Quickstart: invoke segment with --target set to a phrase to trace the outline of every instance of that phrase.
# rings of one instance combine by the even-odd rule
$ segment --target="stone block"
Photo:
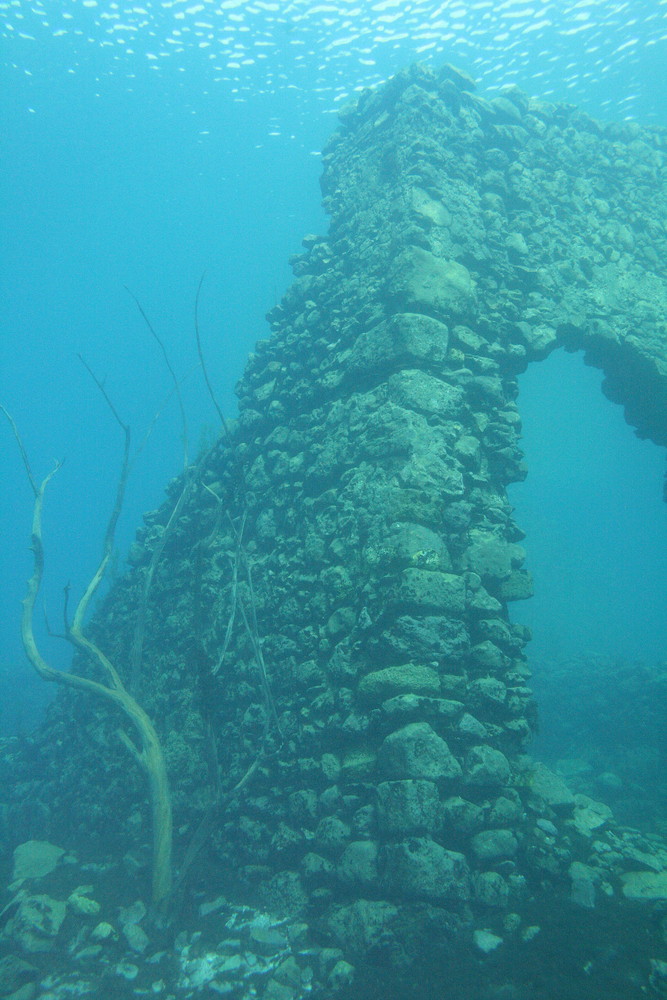
[[[488,640],[484,640],[471,648],[470,653],[474,665],[479,669],[492,672],[498,672],[504,670],[507,666],[509,662],[508,658],[495,644]]]
[[[400,602],[409,605],[462,617],[465,609],[465,582],[463,577],[458,575],[410,567],[403,571],[397,591],[397,597]]]
[[[555,773],[542,763],[536,761],[531,763],[525,775],[525,779],[530,791],[530,798],[539,806],[544,804],[559,812],[571,812],[575,804],[575,797],[567,785],[563,777]]]
[[[393,564],[406,567],[413,566],[419,568],[432,569],[450,572],[452,568],[450,556],[443,539],[433,531],[421,524],[409,522],[396,522],[391,525],[386,538],[386,548],[388,559]]]
[[[386,382],[389,398],[394,402],[403,407],[426,415],[430,418],[435,417],[443,420],[455,420],[460,418],[464,408],[464,396],[460,387],[452,385],[421,370],[409,369],[392,374]]]
[[[25,953],[33,954],[49,951],[55,947],[56,939],[67,911],[66,903],[52,898],[44,894],[23,896],[11,919],[6,924],[5,935],[19,945]]]
[[[385,849],[385,883],[388,890],[407,898],[437,901],[465,901],[471,898],[471,885],[470,872],[464,854],[447,850],[431,839],[424,837],[414,837],[396,844],[387,845]]]
[[[386,737],[379,751],[378,762],[382,773],[393,779],[423,778],[433,781],[455,778],[461,776],[461,767],[444,740],[425,722],[415,722],[408,725]]]
[[[512,558],[513,552],[511,544],[492,533],[474,532],[471,534],[473,541],[464,554],[465,563],[469,570],[478,574],[482,580],[501,580],[509,576],[512,569]]]
[[[409,663],[387,667],[370,673],[361,679],[358,690],[360,697],[369,702],[378,703],[399,694],[412,693],[419,695],[438,695],[440,688],[440,684],[437,672],[431,668],[421,665]]]
[[[460,263],[439,257],[420,247],[410,247],[398,255],[387,282],[387,296],[390,302],[406,311],[446,317],[466,318],[474,315],[476,307],[475,283],[466,267]]]
[[[462,702],[448,699],[428,697],[409,693],[405,693],[388,699],[382,703],[382,710],[388,717],[396,717],[398,722],[400,716],[408,717],[410,716],[421,721],[428,717],[451,720],[460,715],[464,707]]]
[[[437,786],[431,781],[420,778],[381,782],[377,787],[378,809],[378,820],[381,833],[390,836],[429,832],[434,828],[438,811],[439,799]]]
[[[505,829],[482,830],[471,839],[471,847],[478,861],[484,863],[507,859],[514,857],[518,849],[518,842],[511,830]]]
[[[470,748],[465,760],[466,781],[469,785],[498,787],[508,783],[510,776],[510,766],[508,760],[502,752],[485,744]]]
[[[403,614],[381,634],[382,647],[396,657],[430,660],[440,657],[450,660],[460,658],[467,649],[469,641],[465,628],[459,620],[437,615],[426,615],[418,618]]]
[[[508,577],[501,581],[498,592],[501,600],[508,602],[528,599],[533,596],[533,581],[532,576],[528,571],[521,569],[516,570],[512,570]]]
[[[440,824],[445,838],[452,829],[458,833],[468,835],[480,829],[484,821],[484,811],[482,807],[459,796],[453,796],[441,802],[440,811]]]
[[[360,899],[352,903],[336,907],[329,915],[326,922],[329,932],[347,954],[354,956],[363,956],[373,948],[380,946],[385,939],[398,915],[398,908],[387,901]]]
[[[407,312],[396,314],[389,320],[359,334],[348,357],[349,370],[356,376],[374,371],[402,366],[417,367],[425,362],[440,363],[446,359],[448,347],[449,333],[447,326],[431,316]]]
[[[636,900],[659,901],[667,900],[667,871],[658,872],[642,871],[631,871],[621,875],[623,897]]]
[[[378,876],[377,860],[378,856],[378,848],[376,842],[371,840],[352,841],[345,849],[338,865],[338,875],[344,882],[354,884],[358,886],[368,886],[377,882]]]
[[[26,878],[40,878],[52,872],[57,866],[65,853],[64,849],[45,841],[30,840],[18,845],[13,851],[13,869],[11,877],[12,882]]]
[[[509,897],[509,887],[506,881],[500,873],[492,871],[476,873],[473,878],[475,902],[486,906],[506,909]]]

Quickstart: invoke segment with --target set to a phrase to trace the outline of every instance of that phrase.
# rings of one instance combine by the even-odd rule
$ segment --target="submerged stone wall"
[[[332,221],[327,239],[306,238],[306,253],[293,261],[297,281],[270,318],[274,336],[258,346],[239,388],[247,502],[259,577],[271,583],[263,613],[278,704],[288,717],[297,757],[275,782],[283,808],[284,857],[309,893],[320,901],[367,896],[391,901],[428,900],[456,909],[462,902],[503,903],[519,892],[540,849],[528,833],[525,791],[515,769],[533,717],[524,653],[526,631],[509,620],[507,603],[530,596],[530,582],[505,487],[525,475],[518,441],[517,374],[558,345],[585,350],[589,361],[605,368],[608,395],[622,403],[639,433],[667,443],[667,285],[661,266],[667,248],[664,135],[632,125],[603,126],[570,107],[545,105],[511,89],[490,102],[475,96],[467,78],[448,67],[439,76],[413,69],[350,108],[324,155],[323,192]],[[279,865],[283,842],[258,819],[270,865]]]
[[[531,887],[567,874],[577,834],[591,852],[585,807],[542,770],[527,771],[522,757],[534,715],[524,651],[528,630],[510,620],[508,603],[530,597],[531,583],[505,488],[526,475],[518,442],[517,375],[559,345],[579,350],[606,372],[605,388],[640,434],[667,444],[667,255],[666,132],[629,125],[601,125],[571,107],[532,101],[515,89],[489,100],[474,95],[472,81],[449,66],[437,75],[418,66],[348,108],[324,155],[323,193],[332,224],[326,238],[309,236],[293,265],[297,280],[269,317],[272,337],[258,344],[238,388],[240,411],[231,442],[213,451],[157,569],[148,611],[144,665],[144,697],[164,736],[184,845],[210,797],[209,769],[218,767],[224,792],[260,761],[243,791],[227,804],[212,838],[217,858],[275,908],[321,914],[327,934],[351,951],[379,947],[389,926],[436,924],[448,933],[519,905]],[[138,826],[122,773],[125,763],[101,717],[85,726],[105,755],[87,749],[80,701],[65,700],[55,710],[42,738],[49,755],[52,828],[66,817],[72,829],[105,824],[108,811],[127,816],[125,834]],[[143,575],[174,501],[148,516],[131,554],[133,570],[114,590],[95,628],[120,665],[127,660]],[[239,611],[232,620],[235,594],[256,616],[267,674],[265,684]],[[237,553],[240,530],[255,596]]]

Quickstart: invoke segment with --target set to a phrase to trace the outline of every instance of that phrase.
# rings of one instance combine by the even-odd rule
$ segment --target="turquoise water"
[[[60,3],[0,2],[3,128],[0,204],[4,237],[0,281],[0,398],[16,418],[38,477],[59,457],[67,460],[49,490],[45,520],[47,618],[58,632],[65,583],[80,591],[94,569],[115,484],[122,443],[119,432],[76,354],[84,354],[140,442],[158,410],[160,417],[134,469],[117,540],[120,566],[142,512],[159,504],[164,485],[182,466],[180,423],[161,357],[125,285],[138,297],[184,382],[192,451],[216,421],[196,367],[193,320],[195,290],[202,273],[201,329],[211,374],[226,412],[234,414],[233,386],[255,341],[268,333],[264,317],[291,281],[287,262],[305,234],[326,229],[318,187],[319,151],[335,125],[337,108],[365,86],[377,84],[412,61],[455,62],[489,89],[514,82],[535,96],[577,103],[596,116],[666,124],[667,3],[651,2],[396,2],[169,2],[140,4],[66,0]],[[535,655],[568,654],[583,645],[624,656],[654,658],[664,645],[665,621],[659,594],[665,576],[664,507],[660,500],[663,456],[656,447],[637,442],[616,408],[599,395],[599,376],[570,359],[554,359],[524,377],[522,396],[530,477],[513,492],[538,590],[533,601],[517,607],[513,616],[533,626]],[[4,429],[1,454],[3,485],[0,507],[3,528],[0,653],[1,725],[10,730],[28,725],[44,692],[25,667],[18,630],[19,601],[31,566],[27,549],[31,496],[8,429]],[[567,385],[576,424],[586,424],[585,448],[563,459],[563,429],[539,421],[547,399]],[[69,659],[65,643],[47,640],[51,661],[64,666]],[[566,475],[571,503],[557,499],[560,475]],[[591,474],[591,455],[604,459]],[[567,543],[555,540],[554,523]]]

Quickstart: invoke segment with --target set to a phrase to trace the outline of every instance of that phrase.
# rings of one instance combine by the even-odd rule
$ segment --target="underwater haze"
[[[123,436],[78,354],[101,380],[137,444],[153,428],[134,465],[116,544],[118,573],[143,512],[160,504],[165,485],[183,466],[183,433],[163,356],[133,298],[139,301],[183,383],[191,455],[217,432],[217,419],[198,368],[194,329],[194,300],[201,275],[200,330],[210,375],[226,415],[235,416],[234,385],[255,342],[268,334],[264,314],[277,303],[291,280],[288,262],[306,234],[327,231],[318,188],[319,151],[335,127],[338,107],[412,62],[454,63],[475,78],[483,92],[514,83],[533,96],[576,104],[595,117],[665,126],[667,114],[667,0],[522,2],[400,0],[143,2],[4,0],[0,4],[2,135],[1,205],[3,242],[0,301],[0,399],[15,420],[38,479],[65,458],[46,495],[44,602],[49,631],[62,632],[63,586],[78,594],[96,569],[120,465]],[[667,554],[663,450],[636,439],[621,412],[600,394],[601,374],[561,352],[520,379],[528,480],[511,490],[536,586],[535,597],[512,612],[535,632],[529,655],[538,663],[592,652],[629,661],[664,657]],[[2,430],[2,588],[0,592],[0,731],[11,734],[31,728],[49,691],[30,672],[19,641],[20,602],[31,567],[28,545],[32,497],[9,425]],[[51,663],[68,664],[69,649],[42,626]]]
[[[667,1000],[667,530],[665,336],[667,225],[667,0],[0,0],[0,476],[0,997],[8,1000],[226,996],[254,1000],[529,1000]],[[35,483],[48,476],[43,521],[45,576],[35,610],[27,599],[26,623],[51,667],[65,672],[78,645],[71,695],[40,679],[22,651],[21,604],[34,563],[30,542]],[[88,644],[72,615],[98,567],[121,474],[125,425],[132,429],[130,478]],[[626,400],[644,440],[605,393]]]

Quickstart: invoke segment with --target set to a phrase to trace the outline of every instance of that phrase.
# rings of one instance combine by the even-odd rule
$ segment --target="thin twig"
[[[155,413],[140,443],[137,447],[131,461],[131,468],[142,451],[146,445],[162,413],[171,399],[176,390],[172,387],[164,398]],[[180,385],[182,385],[195,369],[199,367],[198,363],[192,366],[180,380]]]
[[[95,383],[105,400],[116,420],[127,435],[128,428],[119,415],[102,382],[96,375],[82,355],[78,352],[77,356]]]
[[[141,668],[148,601],[156,567],[168,539],[172,532],[192,487],[199,466],[189,469],[185,474],[185,483],[166,525],[152,553],[150,562],[147,570],[144,579],[132,644],[129,656],[130,662],[130,689],[136,694],[139,690],[141,683]]]
[[[251,627],[248,621],[243,601],[241,599],[239,606],[246,631],[251,643],[260,674],[260,684],[264,698],[268,725],[268,720],[272,720],[281,739],[283,735],[271,691],[267,672],[256,624]],[[249,565],[246,557],[245,562],[247,580],[250,573]],[[254,599],[251,595],[251,607],[254,617]],[[252,596],[252,585],[250,581],[249,588]]]
[[[194,317],[195,331],[198,354],[203,374],[208,391],[215,408],[219,416],[226,440],[231,449],[232,443],[231,437],[226,420],[219,405],[211,384],[203,354],[199,326],[199,303],[201,290],[206,271],[201,276],[197,289],[195,301],[195,313]]]
[[[240,530],[236,536],[236,546],[234,558],[232,564],[231,603],[231,608],[222,649],[218,658],[218,661],[212,671],[215,676],[218,673],[221,667],[231,639],[237,606],[238,584],[238,569],[241,557],[242,548],[242,538],[245,525],[246,516],[244,512]],[[215,495],[213,491],[209,489],[209,491]]]
[[[151,334],[157,343],[162,353],[166,365],[171,377],[178,400],[181,417],[183,436],[184,459],[183,460],[184,468],[188,467],[188,432],[186,415],[178,380],[170,362],[164,345],[161,339],[156,332],[141,304],[138,299],[128,286],[124,285],[125,289],[133,299]]]
[[[68,617],[69,598],[71,587],[69,580],[63,589],[64,594],[63,607],[63,619],[64,621],[65,637],[68,633],[70,627]]]
[[[30,465],[26,451],[13,418],[4,406],[0,403],[0,409],[4,414],[9,422],[18,445],[21,456],[34,497],[37,497],[39,492],[39,486],[34,478]],[[62,461],[56,464],[58,468],[62,465]]]

